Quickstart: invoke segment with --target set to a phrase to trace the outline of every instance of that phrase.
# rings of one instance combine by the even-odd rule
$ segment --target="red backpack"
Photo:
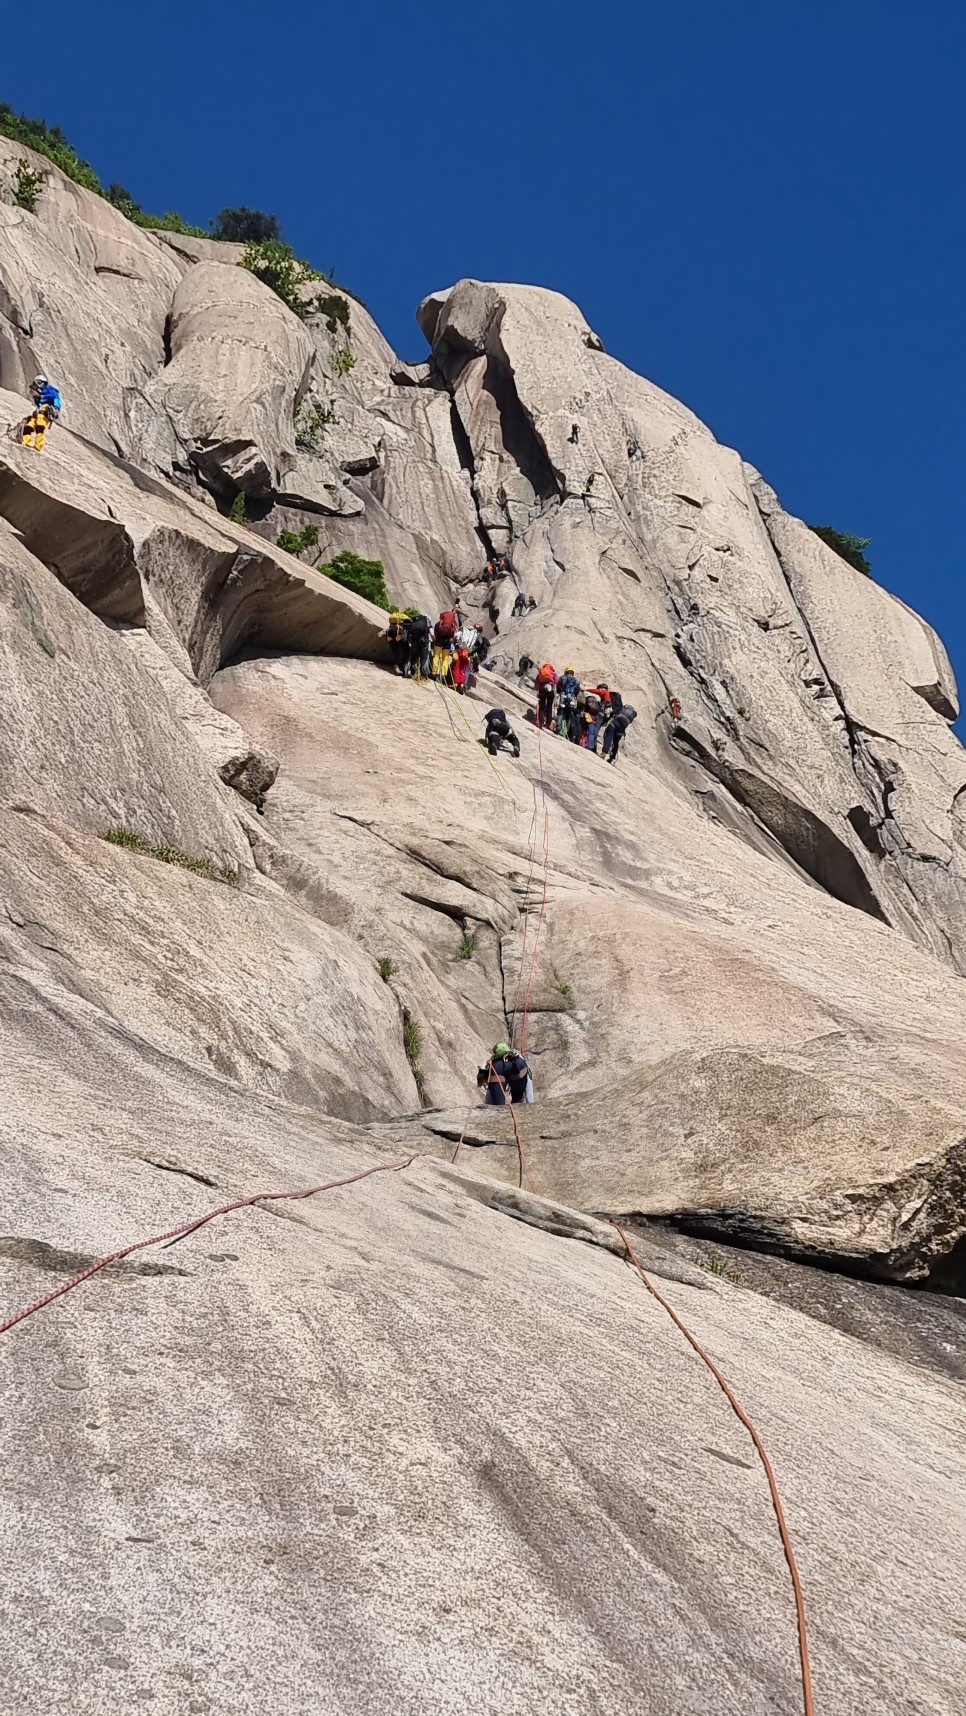
[[[440,614],[437,624],[437,634],[453,638],[457,629],[457,622],[455,612],[450,610]]]
[[[556,676],[555,671],[552,664],[544,663],[540,668],[536,677],[536,686],[541,686],[554,683]]]

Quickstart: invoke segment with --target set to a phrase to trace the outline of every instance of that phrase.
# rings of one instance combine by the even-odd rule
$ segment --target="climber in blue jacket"
[[[62,408],[61,394],[45,375],[39,375],[34,378],[30,391],[34,406],[34,410],[23,426],[21,433],[22,444],[38,450],[43,449],[46,432],[51,422],[59,416]]]

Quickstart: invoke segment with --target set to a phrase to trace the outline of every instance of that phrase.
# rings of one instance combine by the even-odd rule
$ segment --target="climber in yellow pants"
[[[46,376],[40,375],[35,377],[31,387],[31,394],[34,404],[34,410],[23,426],[21,432],[21,441],[24,446],[32,447],[38,451],[43,449],[46,432],[51,422],[61,413],[61,396],[59,390],[49,382]]]

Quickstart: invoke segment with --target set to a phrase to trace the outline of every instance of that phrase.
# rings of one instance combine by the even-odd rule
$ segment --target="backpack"
[[[457,622],[455,612],[450,610],[440,614],[437,624],[436,631],[438,636],[443,637],[447,636],[454,637],[457,629]]]
[[[544,663],[540,668],[536,677],[536,685],[539,687],[554,683],[556,678],[555,671],[552,664]]]
[[[511,1050],[510,1054],[502,1058],[503,1076],[508,1087],[511,1099],[518,1099],[525,1094],[526,1088],[530,1075],[530,1070],[526,1059],[517,1051]]]

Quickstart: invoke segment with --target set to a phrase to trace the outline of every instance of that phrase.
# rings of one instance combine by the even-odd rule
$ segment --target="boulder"
[[[166,483],[90,446],[57,424],[41,457],[16,443],[13,428],[26,412],[23,400],[0,393],[0,424],[6,427],[6,439],[0,443],[0,515],[15,527],[30,551],[54,572],[96,615],[150,628],[160,620],[187,653],[190,669],[203,684],[224,661],[258,639],[262,647],[281,648],[287,645],[388,659],[382,611],[243,527],[234,525]]]
[[[294,413],[307,384],[312,357],[312,344],[298,317],[266,286],[245,268],[227,268],[217,263],[200,262],[186,271],[175,289],[170,318],[170,361],[147,390],[149,401],[166,414],[187,461],[215,488],[237,490],[256,496],[272,495],[295,465]]]
[[[4,740],[0,757],[0,798],[23,814],[51,818],[99,836],[118,829],[222,867],[251,866],[250,852],[234,813],[232,799],[184,727],[161,679],[142,672],[121,637],[79,603],[5,526],[0,526],[0,600],[5,616],[0,638]],[[73,888],[64,897],[71,904]]]

